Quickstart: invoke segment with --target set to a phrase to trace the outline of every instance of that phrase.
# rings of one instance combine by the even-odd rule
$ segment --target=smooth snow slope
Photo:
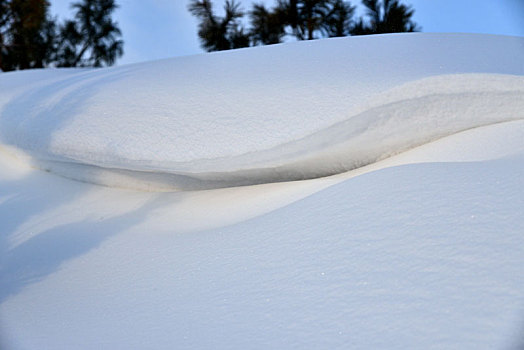
[[[329,178],[204,191],[162,193],[126,191],[70,181],[17,164],[9,157],[0,156],[0,239],[0,348],[16,350],[75,349],[349,349],[519,349],[523,346],[524,310],[524,223],[522,214],[524,206],[524,122],[519,121],[478,128],[451,136],[398,156],[396,163],[389,159],[388,167],[350,179],[352,172]],[[395,166],[414,161],[439,162]]]
[[[410,34],[346,38],[264,47],[173,59],[100,70],[41,71],[1,75],[0,81],[5,91],[0,99],[0,141],[29,153],[36,166],[76,179],[109,185],[156,190],[211,188],[310,178],[335,174],[365,165],[450,134],[480,126],[524,118],[524,38],[463,34]]]
[[[524,122],[522,115],[523,38],[474,35],[413,34],[327,40],[213,54],[100,70],[46,70],[0,74],[0,350],[134,349],[521,349],[524,345]],[[155,192],[161,190],[217,187],[312,177],[355,167],[359,168],[324,178],[207,190]],[[99,186],[88,182],[156,190],[149,192]],[[35,169],[35,165],[88,183],[75,181]]]

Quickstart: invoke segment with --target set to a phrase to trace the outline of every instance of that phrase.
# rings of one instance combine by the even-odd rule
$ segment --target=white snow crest
[[[147,190],[191,190],[305,179],[331,175],[360,167],[455,133],[486,125],[524,119],[524,53],[521,49],[524,39],[481,35],[418,34],[339,39],[196,56],[99,70],[69,70],[65,73],[50,76],[49,71],[33,71],[33,80],[40,76],[42,80],[32,84],[27,83],[31,73],[4,74],[1,78],[13,89],[0,100],[0,139],[2,143],[16,147],[31,155],[35,166],[74,179],[106,185]],[[469,48],[469,55],[456,56],[465,49]]]

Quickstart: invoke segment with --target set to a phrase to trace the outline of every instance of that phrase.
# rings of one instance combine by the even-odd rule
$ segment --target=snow
[[[3,105],[0,140],[27,152],[36,159],[35,165],[71,178],[113,186],[152,190],[201,189],[304,179],[330,175],[353,169],[453,133],[475,127],[522,118],[524,106],[524,67],[522,62],[523,40],[519,38],[460,34],[426,34],[347,38],[281,45],[173,59],[101,70],[79,70],[54,75],[45,70],[20,75],[6,74],[6,86],[13,86]],[[35,84],[26,84],[32,74]]]
[[[46,70],[0,74],[0,349],[269,348],[385,348],[514,349],[524,346],[524,215],[524,38],[467,34],[412,34],[323,40],[188,57],[99,70]]]

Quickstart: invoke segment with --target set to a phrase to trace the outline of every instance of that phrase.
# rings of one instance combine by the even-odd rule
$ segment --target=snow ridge
[[[3,74],[0,79],[8,88],[0,97],[0,142],[28,155],[34,166],[69,178],[103,185],[157,191],[206,189],[315,178],[340,173],[370,164],[427,143],[465,130],[498,123],[524,119],[524,39],[485,35],[445,34],[414,34],[339,39],[281,45],[175,59],[97,70],[58,70]]]
[[[235,157],[211,159],[188,162],[123,161],[108,168],[102,164],[83,164],[73,160],[37,160],[37,165],[41,168],[73,179],[111,186],[148,190],[193,190],[308,179],[331,175],[359,168],[436,140],[465,130],[500,123],[524,119],[524,78],[516,76],[459,74],[423,79],[389,91],[375,100],[373,105],[342,122],[298,140],[294,140],[268,150],[249,153]]]

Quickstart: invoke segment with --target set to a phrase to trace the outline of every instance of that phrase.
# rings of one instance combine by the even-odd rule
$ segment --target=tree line
[[[339,37],[351,35],[360,35],[403,32],[412,32],[420,30],[416,23],[411,19],[415,12],[411,7],[400,3],[400,0],[361,0],[365,10],[365,16],[355,19],[355,8],[349,1],[339,0],[278,0],[272,8],[268,8],[263,4],[254,4],[249,12],[244,12],[236,0],[226,0],[224,7],[224,16],[218,16],[215,12],[211,0],[191,0],[187,9],[199,19],[198,34],[203,48],[208,51],[218,51],[260,45],[267,45],[280,43],[284,41],[286,37],[293,37],[297,40],[309,40],[326,37]],[[243,25],[246,14],[248,18],[248,26]]]
[[[224,7],[224,16],[217,16],[211,0],[189,0],[188,10],[199,19],[198,34],[203,48],[208,51],[218,51],[260,45],[281,44],[288,36],[300,40],[310,40],[325,37],[419,31],[418,25],[411,19],[415,11],[411,7],[400,3],[400,0],[361,0],[365,11],[364,17],[355,18],[355,6],[344,0],[276,0],[276,4],[269,8],[262,4],[253,4],[249,11],[244,12],[236,0],[226,0]],[[49,67],[96,67],[112,65],[123,53],[122,33],[111,15],[118,7],[114,0],[78,0],[71,5],[75,17],[60,22],[49,14],[50,3],[46,0],[0,0],[0,71]]]
[[[60,23],[49,15],[49,2],[45,0],[0,0],[0,70],[5,71],[53,66],[60,67],[75,67],[112,65],[123,53],[123,42],[121,38],[121,31],[111,17],[117,6],[114,0],[81,0],[71,4],[75,16]]]

